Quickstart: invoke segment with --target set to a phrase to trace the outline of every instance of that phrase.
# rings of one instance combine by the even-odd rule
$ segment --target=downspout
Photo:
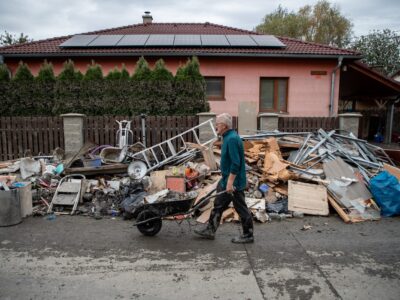
[[[344,57],[340,56],[338,58],[338,65],[332,70],[331,83],[330,103],[329,106],[329,115],[332,116],[334,115],[334,93],[335,89],[336,71],[340,68],[342,64],[343,58]]]
[[[4,56],[2,55],[0,55],[0,64],[4,64]]]

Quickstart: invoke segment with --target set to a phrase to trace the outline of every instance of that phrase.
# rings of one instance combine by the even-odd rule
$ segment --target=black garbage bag
[[[266,206],[266,212],[269,213],[279,213],[277,214],[284,213],[288,213],[288,199],[287,197],[284,197],[280,198],[276,201],[273,203],[267,203]]]

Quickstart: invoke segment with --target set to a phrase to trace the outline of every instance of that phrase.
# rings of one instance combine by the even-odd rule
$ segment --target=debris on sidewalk
[[[122,216],[125,220],[136,217],[143,205],[177,199],[195,191],[198,195],[194,202],[195,206],[204,196],[214,193],[221,176],[218,170],[221,150],[214,130],[209,140],[200,143],[196,131],[201,126],[212,127],[212,123],[208,121],[160,143],[146,148],[141,142],[130,145],[129,128],[120,134],[118,147],[88,143],[66,160],[63,149],[57,148],[48,156],[29,156],[16,160],[0,162],[0,190],[6,191],[21,182],[30,182],[32,187],[32,215],[44,216],[48,213],[63,214],[72,213],[97,218]],[[245,194],[246,203],[255,220],[262,223],[298,218],[308,215],[328,216],[330,205],[347,224],[369,220],[379,220],[381,214],[387,215],[383,199],[379,192],[383,189],[376,182],[386,169],[395,190],[398,185],[400,170],[382,149],[352,135],[334,130],[327,132],[321,129],[316,132],[287,133],[283,132],[266,132],[243,136],[248,184]],[[193,214],[199,223],[207,222],[213,206],[212,199],[197,207]],[[236,222],[240,219],[232,205],[224,212],[221,222]],[[73,175],[79,175],[81,182],[72,189],[73,181],[65,181]],[[195,143],[184,140],[190,134],[195,137]],[[59,200],[60,193],[70,200]],[[392,214],[400,214],[400,209]]]

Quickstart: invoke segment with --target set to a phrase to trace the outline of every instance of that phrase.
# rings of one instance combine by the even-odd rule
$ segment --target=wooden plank
[[[1,146],[0,151],[1,151],[0,155],[0,159],[3,161],[7,160],[7,151],[6,132],[6,118],[4,117],[0,117],[0,126],[1,142]]]
[[[396,167],[389,165],[385,163],[384,162],[383,168],[398,179],[400,182],[400,169]]]
[[[9,143],[10,143],[12,147],[11,149],[12,149],[10,154],[12,155],[12,159],[16,159],[17,157],[17,137],[15,133],[16,127],[17,117],[13,117],[12,119],[11,117],[11,125],[10,129],[11,135],[11,139],[9,139]]]
[[[52,150],[50,146],[49,139],[49,130],[48,119],[47,117],[43,117],[42,119],[43,131],[43,142],[45,147],[44,148],[45,154],[50,155]]]
[[[328,196],[328,200],[331,205],[339,215],[345,223],[351,223],[351,219],[349,217],[336,201],[329,195]]]
[[[13,159],[12,150],[11,135],[12,119],[11,117],[7,117],[6,120],[6,132],[7,150],[7,160],[9,160]]]

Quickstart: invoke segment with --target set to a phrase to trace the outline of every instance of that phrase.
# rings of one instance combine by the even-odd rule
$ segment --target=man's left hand
[[[232,193],[234,192],[234,188],[233,183],[229,183],[228,181],[226,188],[226,191],[231,194]]]

